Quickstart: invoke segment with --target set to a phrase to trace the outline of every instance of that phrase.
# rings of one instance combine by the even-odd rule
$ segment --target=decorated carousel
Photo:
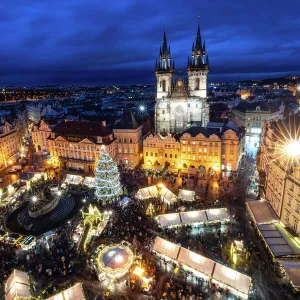
[[[125,242],[120,243],[122,244],[117,244],[104,247],[103,246],[99,248],[98,259],[97,257],[98,265],[99,279],[100,279],[106,276],[115,279],[119,279],[125,276],[129,271],[133,263],[134,255],[128,244]]]

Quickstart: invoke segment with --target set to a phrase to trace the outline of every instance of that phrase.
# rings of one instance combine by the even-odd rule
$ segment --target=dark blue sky
[[[164,22],[166,22],[167,37],[171,44],[171,49],[177,70],[185,70],[187,59],[197,28],[197,16],[200,15],[202,35],[206,35],[207,47],[211,67],[210,80],[257,78],[290,74],[300,74],[300,7],[299,0],[209,0],[204,1],[156,0],[48,0],[1,0],[0,5],[1,16],[0,21],[1,42],[0,59],[0,86],[7,85],[81,84],[155,83],[154,67],[163,33]]]

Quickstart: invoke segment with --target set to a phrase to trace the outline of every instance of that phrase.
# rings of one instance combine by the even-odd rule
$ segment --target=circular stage
[[[69,192],[63,192],[59,190],[57,186],[47,186],[43,183],[36,186],[26,193],[25,197],[25,203],[9,215],[6,221],[6,226],[10,231],[19,233],[20,234],[28,234],[36,236],[58,227],[74,216],[79,210],[81,205],[81,201],[76,201],[76,195],[74,195]]]
[[[103,249],[99,252],[98,256],[99,274],[105,273],[109,277],[118,279],[126,275],[132,265],[133,261],[134,255],[130,248],[126,246],[118,244],[119,245],[114,245],[108,246]]]

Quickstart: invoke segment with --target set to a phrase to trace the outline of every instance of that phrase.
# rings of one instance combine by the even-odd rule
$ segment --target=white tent
[[[228,213],[226,208],[218,208],[214,209],[210,209],[205,211],[207,216],[208,221],[220,221],[229,219],[230,217]]]
[[[248,295],[251,284],[251,278],[248,276],[234,270],[218,263],[216,263],[215,268],[213,274],[213,279],[228,286],[233,288],[238,291],[246,295]]]
[[[5,299],[8,300],[12,300],[18,297],[22,297],[25,299],[30,298],[29,284],[28,277],[27,273],[18,270],[14,270],[8,278],[5,285]]]
[[[207,258],[196,253],[181,247],[180,252],[178,257],[178,261],[183,264],[207,276],[211,277],[214,269],[215,263],[215,262],[210,259]]]
[[[83,177],[78,175],[67,174],[65,181],[65,183],[79,184],[83,179]]]
[[[194,191],[184,190],[180,189],[179,192],[178,198],[179,198],[185,201],[194,201],[195,197],[195,193]]]
[[[143,188],[138,191],[137,193],[137,197],[140,199],[147,199],[153,197],[157,197],[159,194],[156,186],[151,186],[149,187]]]
[[[178,256],[180,248],[179,246],[175,244],[163,239],[159,237],[157,237],[154,244],[153,251],[171,258],[171,259],[176,260]]]
[[[160,215],[157,217],[161,226],[163,227],[170,226],[181,225],[181,220],[179,214],[180,213],[171,213],[169,214],[164,214]]]
[[[197,210],[199,211],[194,211],[180,212],[180,216],[181,218],[182,224],[197,223],[202,223],[207,221],[207,217],[205,211]]]
[[[163,187],[159,192],[160,195],[162,200],[168,203],[169,204],[171,204],[177,201],[177,198],[175,194],[170,191],[170,190],[165,187]]]
[[[53,296],[47,299],[50,300],[84,300],[85,298],[82,288],[81,283],[78,283],[73,286],[65,290],[60,293]]]
[[[85,177],[84,180],[83,184],[88,185],[86,186],[94,187],[95,185],[95,178],[93,177]]]

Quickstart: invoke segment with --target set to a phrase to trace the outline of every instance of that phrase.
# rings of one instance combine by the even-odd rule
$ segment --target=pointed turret
[[[168,54],[168,49],[167,42],[166,33],[164,29],[164,35],[163,39],[162,52],[164,54]]]
[[[207,54],[206,53],[206,43],[204,39],[202,50],[203,55]]]
[[[209,58],[207,54],[206,59],[206,66],[208,70],[209,68]]]
[[[188,56],[187,66],[191,65],[190,64],[190,57]]]
[[[196,38],[195,51],[201,51],[202,53],[202,47],[201,36],[200,31],[200,27],[198,24],[197,36]]]

